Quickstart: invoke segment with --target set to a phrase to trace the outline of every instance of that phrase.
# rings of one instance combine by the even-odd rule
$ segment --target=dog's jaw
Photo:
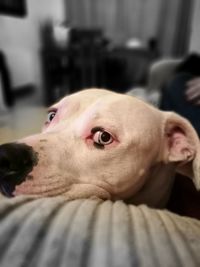
[[[150,169],[149,174],[148,180],[144,183],[142,187],[133,197],[129,199],[129,202],[136,205],[148,203],[149,206],[157,208],[162,208],[166,207],[166,205],[169,199],[174,181],[175,173],[175,167],[172,165],[166,165],[163,163],[159,163],[155,166]]]

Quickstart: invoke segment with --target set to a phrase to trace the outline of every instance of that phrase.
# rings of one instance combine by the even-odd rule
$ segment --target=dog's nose
[[[27,175],[33,168],[33,166],[37,164],[37,153],[35,152],[34,151],[32,147],[22,143],[9,143],[1,145],[0,146],[0,191],[5,195],[10,197],[13,196],[13,191],[15,190],[15,186],[23,182],[25,179]]]

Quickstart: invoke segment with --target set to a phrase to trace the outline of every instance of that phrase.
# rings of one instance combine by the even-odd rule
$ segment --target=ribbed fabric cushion
[[[28,198],[18,197],[11,200],[7,199],[2,199],[0,203],[0,267],[39,267],[82,267],[86,266],[91,267],[119,267],[142,266],[149,267],[164,266],[184,266],[189,267],[196,266],[200,266],[200,222],[196,220],[178,216],[166,211],[157,210],[151,209],[144,205],[137,207],[131,205],[127,205],[120,201],[115,202],[94,200],[78,200],[67,202],[60,197],[54,198],[32,200]]]

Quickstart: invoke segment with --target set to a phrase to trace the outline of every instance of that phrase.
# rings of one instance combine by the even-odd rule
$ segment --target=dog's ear
[[[200,190],[200,142],[197,134],[195,130],[189,121],[178,115],[172,112],[165,112],[164,133],[165,146],[164,151],[164,156],[165,162],[169,162],[174,163],[177,167],[176,171],[186,176],[190,177],[193,181],[197,189]]]

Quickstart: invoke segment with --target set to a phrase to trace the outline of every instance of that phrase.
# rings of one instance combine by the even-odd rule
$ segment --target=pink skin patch
[[[169,139],[168,143],[170,150],[170,156],[171,160],[175,159],[177,161],[183,161],[181,162],[192,160],[194,156],[194,151],[189,144],[184,132],[183,132],[181,128],[177,127],[173,129],[168,133],[168,137]]]
[[[53,124],[57,124],[59,120],[58,111],[56,108],[51,108],[48,110],[47,119],[45,122],[43,129],[44,130],[48,127],[50,123]]]
[[[48,127],[51,126],[50,128],[53,126],[57,125],[60,122],[70,117],[70,115],[75,114],[79,108],[80,106],[80,104],[76,102],[74,103],[69,103],[69,99],[63,99],[57,104],[49,108],[47,114],[47,119],[44,125],[42,130],[45,131],[47,130],[48,132]],[[53,118],[50,121],[50,118],[53,112],[55,114]]]
[[[107,130],[100,126],[95,126],[93,127],[91,122],[89,121],[87,121],[87,125],[83,125],[82,124],[83,128],[79,128],[78,126],[78,136],[82,138],[89,147],[92,146],[94,146],[94,144],[104,145],[104,148],[111,148],[117,145],[118,142],[119,144],[119,140],[117,138],[111,131]],[[107,136],[107,140],[105,141],[102,136],[102,135],[104,132]],[[110,136],[110,140],[109,138]],[[105,136],[104,137],[105,139]]]
[[[76,135],[84,140],[88,146],[92,146],[96,145],[100,148],[105,148],[107,149],[113,147],[119,143],[118,139],[117,138],[112,132],[112,131],[101,125],[95,125],[94,123],[96,119],[98,119],[99,116],[97,112],[97,109],[101,103],[97,102],[92,108],[90,108],[83,114],[77,119],[75,123]]]

